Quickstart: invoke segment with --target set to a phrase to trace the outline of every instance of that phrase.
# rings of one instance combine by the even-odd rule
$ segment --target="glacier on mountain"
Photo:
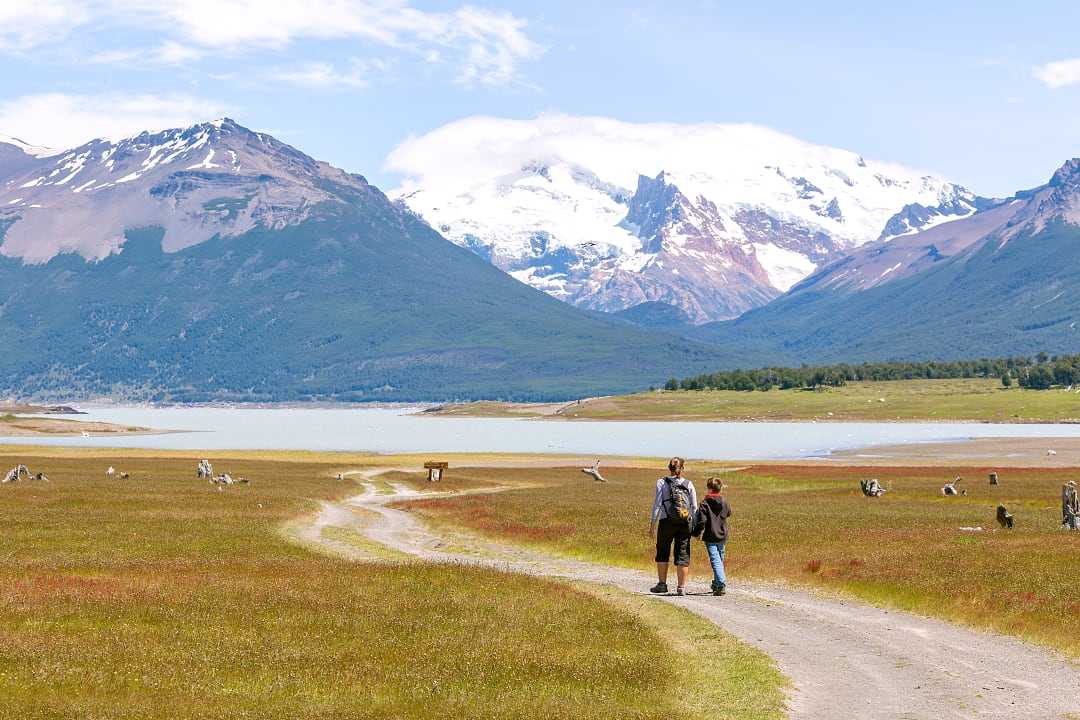
[[[961,187],[932,174],[867,159],[849,151],[815,145],[763,127],[741,124],[633,124],[602,118],[544,115],[531,121],[484,117],[467,118],[406,141],[392,152],[385,167],[405,178],[393,195],[454,242],[475,251],[518,278],[567,301],[594,309],[616,312],[642,302],[663,301],[677,306],[696,322],[730,318],[771,299],[820,267],[861,245],[890,234],[897,235],[974,213],[980,200]],[[644,210],[652,225],[644,229],[631,215],[641,192],[658,193]]]

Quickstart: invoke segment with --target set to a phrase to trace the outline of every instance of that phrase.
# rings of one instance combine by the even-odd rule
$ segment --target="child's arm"
[[[703,501],[698,505],[697,512],[697,522],[691,534],[694,537],[700,537],[703,533],[704,528],[709,521],[709,509],[707,504]]]

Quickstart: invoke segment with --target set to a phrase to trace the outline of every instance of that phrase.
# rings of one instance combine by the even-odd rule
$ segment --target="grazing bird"
[[[607,482],[606,480],[599,471],[600,459],[598,458],[592,467],[586,468],[582,468],[581,472],[594,478],[595,481],[602,482]]]
[[[1014,525],[1014,516],[1010,513],[1009,513],[1004,505],[998,505],[996,515],[997,523],[1004,529],[1013,529]]]
[[[48,481],[48,477],[42,472],[38,472],[34,477],[35,480],[42,481]]]
[[[343,481],[344,479],[344,474],[339,472],[336,476],[336,480],[339,481]]]
[[[121,480],[122,479],[128,479],[130,478],[130,474],[126,472],[120,472],[119,476]]]
[[[1046,454],[1048,455],[1046,456],[1056,456],[1057,452],[1056,451],[1052,449],[1048,449]]]

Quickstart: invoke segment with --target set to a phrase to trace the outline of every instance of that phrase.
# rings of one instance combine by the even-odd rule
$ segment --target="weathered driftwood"
[[[607,482],[606,480],[599,471],[600,459],[598,458],[591,467],[581,469],[581,472],[591,477],[596,481],[601,482]]]
[[[229,473],[223,473],[215,477],[210,478],[209,482],[212,484],[220,485],[248,484],[248,479],[241,477],[233,478]]]
[[[7,472],[2,481],[3,484],[16,482],[24,477],[28,479],[31,479],[31,474],[26,465],[21,464],[12,468]]]
[[[888,491],[882,487],[878,479],[873,478],[868,480],[860,480],[860,486],[864,495],[868,497],[880,497]]]
[[[958,489],[957,485],[962,481],[962,477],[958,476],[950,483],[946,483],[941,490],[943,496],[954,496],[967,495],[966,490]]]
[[[1062,528],[1072,530],[1080,530],[1080,496],[1078,492],[1076,481],[1069,480],[1063,485],[1062,492]]]
[[[48,481],[47,476],[40,472],[35,474],[31,472],[27,466],[23,464],[19,464],[9,470],[0,480],[0,484],[14,483],[24,478],[28,480],[37,480]]]

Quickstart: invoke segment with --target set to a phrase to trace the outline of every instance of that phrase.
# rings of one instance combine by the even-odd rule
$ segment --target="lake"
[[[150,435],[91,438],[77,437],[0,437],[0,442],[92,447],[146,448],[179,450],[264,449],[291,449],[393,453],[414,452],[475,452],[669,456],[678,455],[696,458],[779,459],[826,455],[834,451],[888,444],[915,443],[990,437],[1080,437],[1080,425],[1012,425],[921,423],[794,423],[571,421],[548,421],[520,418],[452,418],[417,414],[416,408],[306,408],[90,406],[79,419],[191,432]]]

